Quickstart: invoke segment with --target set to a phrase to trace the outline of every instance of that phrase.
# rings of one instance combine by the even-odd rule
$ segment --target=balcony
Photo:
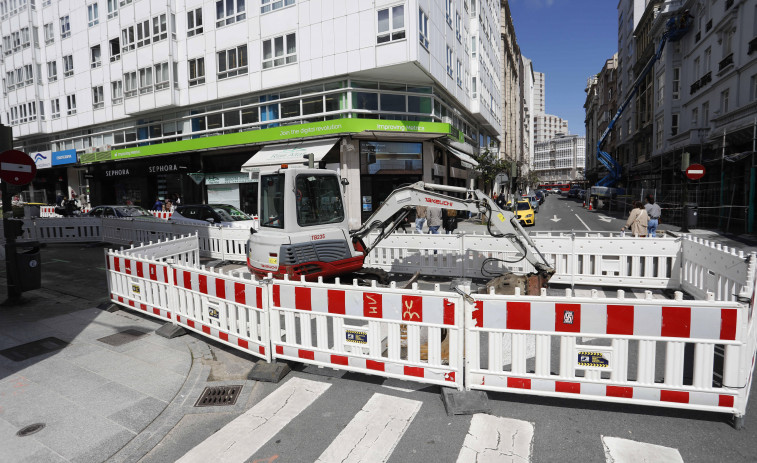
[[[734,63],[733,54],[734,53],[731,53],[722,60],[720,61],[719,66],[719,72],[723,71],[723,70]]]
[[[690,94],[692,95],[712,81],[712,73],[708,71],[708,73],[704,75],[698,80],[694,82],[691,86],[690,90]]]

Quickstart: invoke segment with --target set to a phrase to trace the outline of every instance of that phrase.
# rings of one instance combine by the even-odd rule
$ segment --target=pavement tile
[[[91,390],[110,382],[107,379],[99,375],[79,366],[68,360],[56,357],[34,364],[20,372],[23,376],[68,398],[78,397],[85,393],[89,394]]]
[[[138,434],[148,425],[166,408],[168,403],[151,397],[146,397],[141,400],[112,414],[107,416],[107,418]]]
[[[22,437],[17,436],[16,433],[20,429],[1,419],[0,420],[0,446],[3,454],[12,456],[12,462],[28,462],[32,463],[63,462],[68,461],[42,444],[33,435]]]
[[[129,349],[123,352],[126,355],[153,365],[159,368],[171,371],[178,374],[186,376],[191,366],[191,354],[187,348],[183,351],[169,349],[165,349],[153,343],[149,342],[151,338],[155,338],[166,339],[153,335],[140,340],[139,342],[132,342],[124,346]]]
[[[133,406],[147,397],[145,394],[124,385],[112,381],[108,381],[88,391],[89,392],[70,399],[77,404],[84,407],[92,413],[107,417],[122,410]]]
[[[109,436],[91,446],[86,450],[69,459],[73,463],[83,463],[102,462],[109,461],[110,457],[127,444],[134,438],[134,434],[126,429],[116,434]]]

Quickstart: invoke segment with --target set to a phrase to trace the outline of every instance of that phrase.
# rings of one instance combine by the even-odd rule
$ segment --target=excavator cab
[[[296,168],[282,166],[259,174],[259,215],[260,225],[258,230],[251,229],[251,235],[248,241],[248,268],[260,277],[270,273],[279,278],[288,275],[291,279],[304,276],[310,280],[347,273],[362,267],[364,256],[351,245],[341,182],[336,172],[322,169]]]

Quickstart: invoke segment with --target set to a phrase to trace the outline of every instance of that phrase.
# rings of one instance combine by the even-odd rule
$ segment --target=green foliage
[[[483,152],[472,156],[478,162],[478,166],[474,170],[478,173],[481,184],[483,190],[488,191],[491,187],[495,178],[502,173],[506,173],[510,176],[510,161],[498,158],[497,153],[487,149]]]

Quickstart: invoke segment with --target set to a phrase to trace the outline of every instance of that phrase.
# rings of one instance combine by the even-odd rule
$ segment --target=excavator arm
[[[523,229],[514,214],[508,210],[502,210],[489,197],[479,190],[471,190],[458,187],[418,182],[393,191],[362,226],[351,233],[352,241],[360,241],[366,255],[399,226],[407,215],[418,206],[434,207],[485,214],[488,218],[488,232],[494,236],[509,240],[522,251],[524,258],[534,266],[540,278],[539,286],[543,286],[554,273],[554,269]],[[378,236],[369,246],[362,240],[375,230],[379,231]],[[442,191],[464,194],[465,200],[442,193]]]

